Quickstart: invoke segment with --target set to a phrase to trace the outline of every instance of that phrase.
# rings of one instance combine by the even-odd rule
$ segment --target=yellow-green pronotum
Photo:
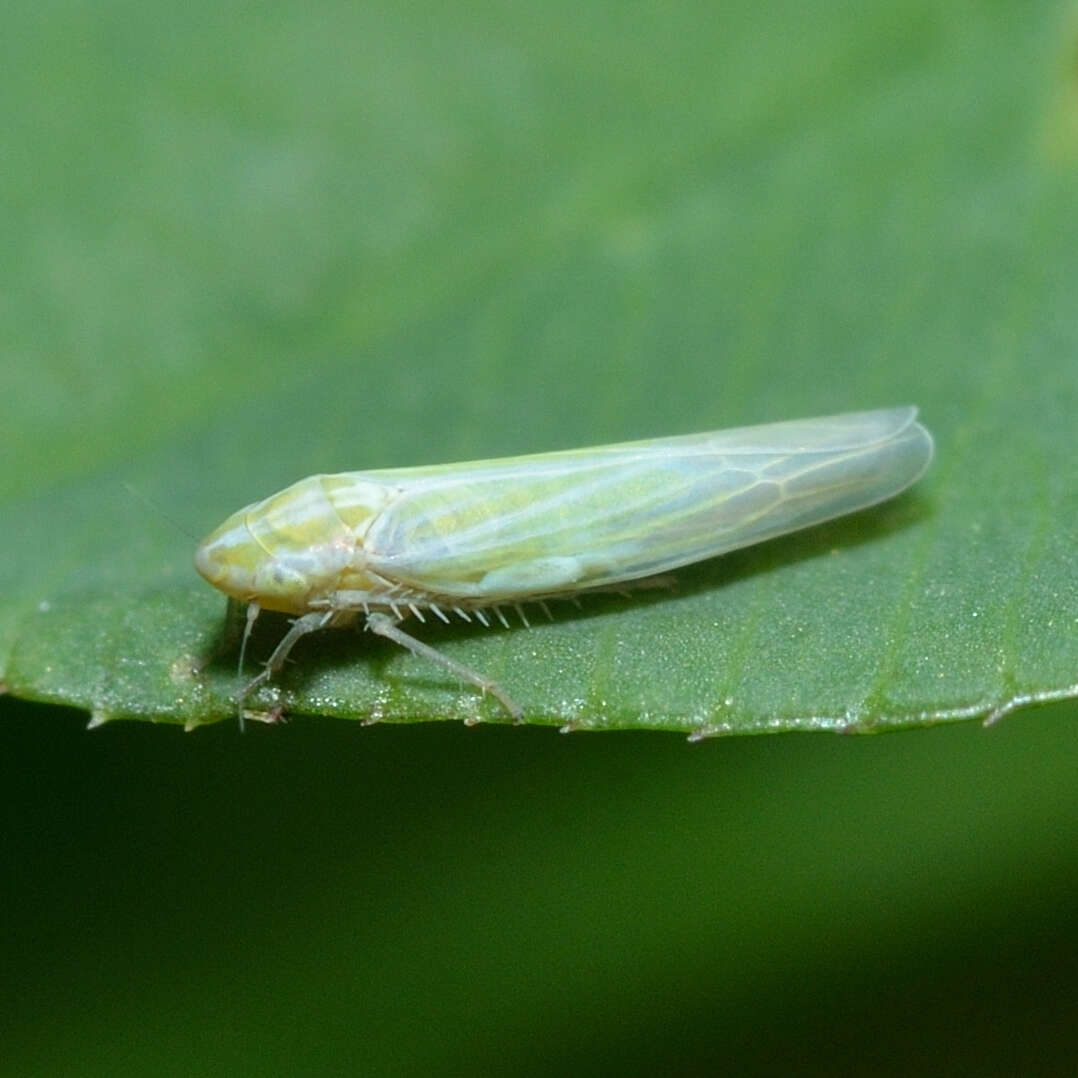
[[[916,420],[916,408],[903,407],[527,456],[435,466],[311,476],[232,515],[197,548],[196,567],[211,584],[248,605],[247,634],[261,608],[298,615],[259,675],[243,689],[240,700],[278,671],[297,640],[310,632],[364,618],[367,628],[438,664],[496,698],[517,718],[522,710],[499,685],[405,633],[398,625],[410,613],[422,622],[425,610],[448,622],[447,612],[488,623],[487,610],[506,623],[502,607],[636,581],[869,506],[901,492],[924,472],[934,452],[931,436]]]

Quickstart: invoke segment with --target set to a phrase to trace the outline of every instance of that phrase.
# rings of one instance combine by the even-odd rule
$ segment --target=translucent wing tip
[[[836,428],[846,425],[852,440],[851,448],[863,448],[887,463],[881,469],[881,476],[889,473],[893,486],[892,493],[896,493],[917,481],[927,470],[934,456],[934,441],[928,429],[917,421],[918,408],[911,405],[834,417]]]
[[[934,438],[929,430],[922,424],[916,421],[918,410],[915,405],[907,409],[909,416],[908,423],[911,440],[915,443],[922,462],[920,469],[910,482],[916,481],[928,469],[934,456],[935,450]]]
[[[912,473],[909,482],[913,483],[927,470],[933,458],[935,449],[933,437],[926,427],[917,420],[919,409],[913,405],[893,409],[883,410],[882,415],[893,417],[894,430],[886,440],[905,445],[905,454],[910,462]]]
[[[879,477],[878,501],[892,496],[912,485],[925,474],[934,456],[934,441],[928,429],[917,421],[918,410],[915,405],[870,412],[852,414],[849,418],[855,427],[864,424],[863,432],[865,436],[862,446],[876,461]]]

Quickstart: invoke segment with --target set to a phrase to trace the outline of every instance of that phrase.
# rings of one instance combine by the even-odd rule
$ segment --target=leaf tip
[[[92,712],[86,728],[88,731],[100,728],[110,721],[115,717],[100,709],[96,709]]]

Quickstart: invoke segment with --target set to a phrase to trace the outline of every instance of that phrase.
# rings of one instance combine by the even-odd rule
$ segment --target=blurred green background
[[[881,1072],[1072,1073],[1076,998],[1078,575],[1074,416],[1078,410],[1078,13],[1071,4],[910,1],[866,11],[843,3],[322,4],[144,6],[59,0],[6,12],[0,50],[5,168],[0,173],[0,508],[7,538],[0,571],[0,671],[20,699],[0,697],[4,814],[2,1074],[436,1073]],[[373,727],[313,717],[239,736],[231,722],[196,732],[120,722],[86,734],[86,709],[176,720],[219,717],[233,675],[226,663],[204,697],[184,672],[221,620],[221,602],[190,570],[192,539],[242,503],[307,473],[522,452],[907,402],[921,404],[941,452],[922,489],[879,514],[698,569],[675,599],[603,605],[531,633],[443,634],[445,647],[488,672],[521,679],[542,722],[585,714],[598,726],[632,722],[689,729],[731,690],[742,730],[978,715],[1010,702],[1058,699],[985,730],[973,722],[884,738],[734,738],[699,744],[643,731],[561,737],[546,729],[432,723]],[[292,709],[364,716],[375,698],[393,717],[461,716],[460,691],[385,651],[364,662],[354,640],[309,650]]]

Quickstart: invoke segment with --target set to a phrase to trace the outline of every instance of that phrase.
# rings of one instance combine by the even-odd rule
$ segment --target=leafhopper
[[[498,684],[406,633],[399,625],[410,615],[422,622],[426,611],[446,622],[452,615],[489,625],[491,615],[507,625],[504,608],[628,584],[873,505],[899,493],[923,475],[933,455],[933,441],[911,406],[525,456],[432,466],[311,476],[232,515],[198,547],[194,564],[205,580],[248,607],[244,644],[261,609],[297,615],[260,673],[241,690],[239,702],[275,675],[298,640],[313,631],[347,625],[362,617],[368,630],[395,642],[496,698],[515,719],[523,710]]]

